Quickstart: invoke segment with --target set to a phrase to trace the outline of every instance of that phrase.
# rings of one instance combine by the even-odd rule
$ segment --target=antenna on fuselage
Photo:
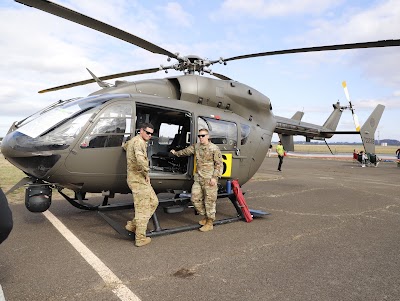
[[[87,70],[90,74],[100,87],[105,88],[112,86],[112,84],[105,82],[101,80],[93,73],[87,68],[86,68]]]

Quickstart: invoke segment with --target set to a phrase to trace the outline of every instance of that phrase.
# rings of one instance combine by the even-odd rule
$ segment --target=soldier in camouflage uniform
[[[199,214],[205,216],[199,223],[202,227],[199,230],[203,232],[212,230],[216,212],[216,205],[218,186],[218,179],[221,177],[223,168],[222,157],[220,150],[216,145],[209,141],[209,134],[207,129],[200,129],[198,137],[201,143],[197,143],[179,151],[171,150],[171,153],[179,157],[194,155],[196,162],[196,172],[194,176],[194,181],[191,193],[191,201]]]
[[[147,141],[149,141],[154,131],[153,125],[149,123],[145,123],[140,126],[140,133],[129,141],[123,146],[126,151],[127,161],[127,183],[132,192],[135,210],[135,216],[132,221],[128,221],[125,227],[128,231],[135,232],[135,242],[136,246],[143,246],[149,244],[152,238],[146,237],[147,223],[157,208],[159,201],[150,183],[149,172],[149,164],[147,156]]]

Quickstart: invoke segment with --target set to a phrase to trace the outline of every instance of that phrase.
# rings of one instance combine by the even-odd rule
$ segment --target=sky
[[[94,1],[67,0],[54,2],[131,33],[174,53],[178,52],[182,55],[194,54],[209,59],[225,58],[252,53],[294,48],[373,41],[400,38],[400,2],[396,0],[369,1],[365,0],[346,1],[342,0],[260,0],[244,1],[240,0],[208,1],[199,0],[173,1],[98,0]],[[5,136],[12,123],[28,116],[58,100],[87,95],[100,89],[96,83],[59,91],[39,94],[39,90],[91,78],[85,68],[89,68],[97,76],[168,65],[165,56],[149,52],[129,43],[13,1],[1,0],[0,5],[0,66],[0,137]],[[400,139],[399,121],[400,115],[400,47],[334,51],[318,53],[290,54],[230,61],[226,66],[218,64],[211,66],[212,70],[252,87],[271,99],[274,115],[290,117],[297,111],[305,111],[303,121],[322,125],[332,111],[332,104],[340,101],[342,105],[348,105],[341,82],[346,80],[351,100],[362,125],[377,104],[384,104],[386,108],[378,128],[375,139]],[[160,72],[152,74],[121,78],[125,80],[134,81],[149,78],[161,78],[177,75],[176,71]],[[343,114],[337,130],[355,130],[351,113],[348,109]],[[358,135],[345,136],[335,135],[330,141],[361,142]],[[304,141],[304,137],[298,136],[295,140]]]

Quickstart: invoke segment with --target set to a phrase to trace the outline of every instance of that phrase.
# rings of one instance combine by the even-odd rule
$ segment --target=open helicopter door
[[[175,107],[168,102],[169,107],[146,103],[136,103],[136,120],[135,122],[136,132],[138,132],[140,125],[145,122],[150,123],[154,126],[154,133],[148,144],[148,148],[147,153],[149,161],[150,173],[150,178],[158,184],[153,186],[156,192],[176,190],[190,190],[192,177],[193,161],[193,157],[176,157],[169,152],[173,149],[180,150],[185,148],[193,143],[191,134],[193,130],[192,113]]]

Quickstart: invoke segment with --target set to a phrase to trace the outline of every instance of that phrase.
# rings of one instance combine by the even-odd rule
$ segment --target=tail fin
[[[375,140],[374,136],[382,115],[384,111],[385,107],[384,105],[379,104],[371,114],[361,128],[360,133],[361,137],[364,147],[366,153],[375,154]]]
[[[344,107],[340,106],[340,103],[338,102],[335,104],[333,104],[334,111],[331,114],[326,121],[323,126],[324,127],[332,131],[335,131],[336,129],[342,114]]]
[[[304,112],[298,111],[293,115],[292,119],[291,117],[292,120],[301,121],[302,117],[304,116]]]

